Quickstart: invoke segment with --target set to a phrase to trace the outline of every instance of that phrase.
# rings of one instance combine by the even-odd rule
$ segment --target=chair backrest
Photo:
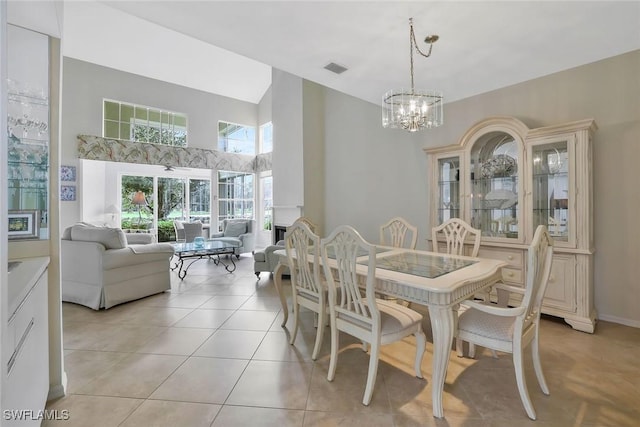
[[[303,216],[301,216],[294,221],[294,224],[298,223],[302,223],[306,224],[312,233],[317,233],[317,225],[307,217]]]
[[[381,245],[396,247],[403,247],[411,249],[415,249],[417,242],[417,228],[409,223],[403,218],[399,217],[395,217],[380,227],[380,239]],[[405,241],[408,232],[411,236],[411,240]]]
[[[291,274],[291,283],[297,290],[297,294],[300,295],[319,299],[324,298],[324,292],[322,291],[319,272],[320,266],[319,260],[320,244],[320,238],[309,228],[307,224],[301,222],[297,222],[289,227],[285,235],[285,247]],[[313,262],[309,262],[307,256],[310,255],[313,257]],[[295,252],[296,258],[292,257]]]
[[[357,337],[370,334],[378,334],[380,330],[380,314],[376,302],[374,288],[376,261],[375,247],[364,240],[356,230],[349,226],[338,226],[326,239],[321,240],[323,264],[329,295],[329,304],[331,309],[336,315],[336,325],[338,329],[345,330]],[[364,297],[359,284],[357,273],[357,257],[368,256],[368,271]],[[329,262],[334,257],[337,268],[333,275]]]
[[[184,229],[183,222],[178,220],[174,220],[173,222],[176,239],[176,240],[185,239],[185,233]]]
[[[198,221],[194,222],[185,222],[182,224],[184,229],[185,239],[186,242],[189,243],[194,241],[195,237],[202,237],[202,223]]]
[[[254,232],[254,228],[255,220],[238,218],[233,218],[235,219],[224,219],[222,222],[222,228],[223,232],[225,232],[229,224],[236,223],[244,223],[246,226],[246,232],[242,234],[248,233],[252,233]]]
[[[477,257],[479,251],[481,235],[481,231],[473,227],[464,221],[458,218],[451,218],[440,225],[432,229],[432,243],[434,252],[439,252],[438,241],[438,236],[441,232],[444,235],[446,244],[446,253],[454,255],[464,255],[464,244],[467,238],[473,238],[473,248],[470,256]]]
[[[553,240],[545,225],[539,225],[536,230],[531,244],[528,249],[527,258],[527,273],[525,285],[525,292],[521,304],[526,308],[524,313],[519,319],[522,323],[522,327],[525,328],[530,324],[538,321],[541,311],[542,300],[547,286],[551,268],[553,253]]]

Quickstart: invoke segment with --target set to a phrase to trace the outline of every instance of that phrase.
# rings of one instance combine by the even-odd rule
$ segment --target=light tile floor
[[[416,341],[412,338],[384,347],[372,402],[367,408],[361,404],[369,358],[354,340],[343,334],[336,378],[331,384],[326,379],[329,355],[328,330],[317,362],[310,359],[315,334],[312,312],[301,312],[302,325],[294,347],[288,344],[291,316],[286,328],[281,328],[282,312],[270,275],[263,273],[257,282],[251,256],[242,256],[233,275],[205,260],[194,264],[183,282],[172,272],[172,291],[100,311],[64,302],[63,307],[65,366],[68,377],[68,396],[48,403],[48,409],[69,410],[69,421],[45,421],[42,425],[89,426],[305,426],[439,426],[490,427],[515,426],[598,426],[609,427],[640,426],[640,330],[601,321],[593,335],[574,331],[560,319],[544,318],[541,330],[541,358],[552,395],[544,396],[539,389],[528,358],[527,380],[539,421],[529,421],[519,399],[510,354],[500,354],[497,360],[487,351],[479,351],[476,360],[458,358],[452,350],[444,394],[445,420],[433,419],[431,403],[431,347],[428,343],[423,363],[424,380],[415,378],[411,373]],[[430,324],[425,310],[425,331],[430,337]]]

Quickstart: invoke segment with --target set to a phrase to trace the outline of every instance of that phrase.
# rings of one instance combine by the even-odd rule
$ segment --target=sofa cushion
[[[218,241],[230,244],[233,246],[237,247],[241,247],[242,246],[242,242],[239,238],[235,237],[217,237],[219,238],[214,238],[210,240]]]
[[[106,249],[121,249],[127,247],[127,242],[125,234],[120,228],[98,227],[90,226],[83,224],[77,224],[71,227],[71,240],[81,241],[96,242],[104,245]]]
[[[160,262],[165,263],[168,268],[173,249],[170,244],[161,243],[162,244],[140,245],[135,245],[125,248],[113,250],[105,251],[102,261],[103,270],[120,269],[129,266],[135,266],[139,269],[137,274],[142,275],[163,270],[156,267],[151,267],[144,264]],[[146,247],[160,245],[162,246],[156,248],[156,251],[147,251]]]
[[[242,234],[245,234],[247,231],[247,225],[246,221],[234,221],[232,222],[228,222],[226,227],[224,231],[224,237],[238,237]]]
[[[128,245],[137,244],[147,244],[154,243],[154,235],[146,233],[125,233],[125,235]]]

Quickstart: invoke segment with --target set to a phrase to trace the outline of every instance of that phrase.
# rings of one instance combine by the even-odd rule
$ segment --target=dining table
[[[502,268],[508,264],[501,260],[453,255],[417,250],[376,246],[376,254],[375,289],[378,293],[428,306],[433,338],[432,388],[433,417],[444,418],[442,398],[446,374],[455,331],[458,307],[461,302],[486,289],[502,279]],[[282,304],[284,319],[282,324],[283,328],[288,320],[288,308],[282,285],[282,274],[289,267],[285,249],[273,252],[279,256],[279,262],[274,271],[274,283]],[[363,286],[368,272],[367,255],[357,258],[356,273],[361,277]],[[328,254],[329,267],[335,267],[335,260]],[[307,256],[309,262],[313,262],[313,256],[311,252]]]

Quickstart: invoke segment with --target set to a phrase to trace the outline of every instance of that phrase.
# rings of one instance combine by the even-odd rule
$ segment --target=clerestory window
[[[156,108],[104,99],[103,104],[103,137],[111,138],[184,147],[187,146],[187,118],[186,114],[167,111]]]

